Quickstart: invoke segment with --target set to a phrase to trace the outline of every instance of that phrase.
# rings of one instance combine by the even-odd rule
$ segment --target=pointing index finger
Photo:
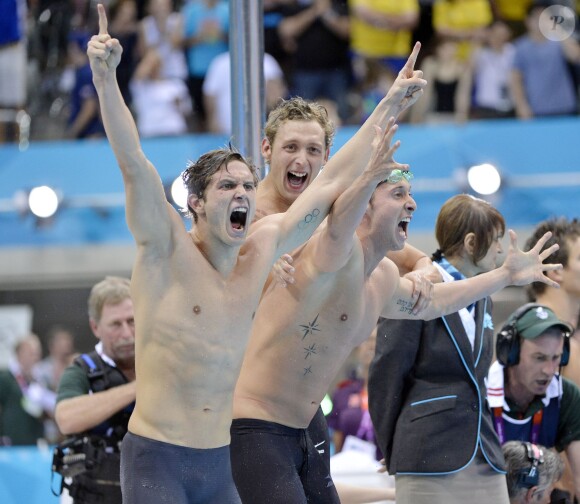
[[[99,35],[107,35],[108,33],[108,22],[105,9],[103,5],[102,4],[98,4],[97,6],[99,19]]]
[[[413,48],[413,50],[403,68],[403,72],[412,74],[421,47],[421,43],[420,42],[416,42]]]

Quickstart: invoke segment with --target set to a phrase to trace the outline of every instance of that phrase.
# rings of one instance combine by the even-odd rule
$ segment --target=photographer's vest
[[[135,404],[132,403],[106,421],[84,433],[90,437],[103,440],[106,447],[102,458],[95,468],[74,477],[68,493],[73,497],[75,504],[121,504],[120,475],[120,444],[127,431],[128,422]],[[125,384],[129,382],[120,370],[106,363],[97,352],[93,351],[87,354],[83,354],[75,359],[74,364],[81,367],[88,377],[91,391],[97,393]]]
[[[122,372],[118,368],[111,366],[105,362],[97,352],[94,351],[87,354],[82,354],[75,359],[74,364],[80,367],[85,371],[89,380],[90,390],[94,393],[101,392],[125,384],[129,382]],[[106,437],[112,443],[120,442],[126,433],[129,419],[134,407],[134,403],[132,403],[101,424],[86,432],[87,433]]]

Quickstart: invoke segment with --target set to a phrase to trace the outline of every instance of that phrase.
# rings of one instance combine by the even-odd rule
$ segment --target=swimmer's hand
[[[413,282],[413,295],[412,297],[415,302],[411,312],[415,315],[420,314],[423,310],[427,308],[431,302],[433,295],[433,284],[429,278],[420,271],[412,271],[403,276]]]
[[[272,274],[276,282],[283,287],[287,287],[288,284],[295,284],[294,274],[296,269],[292,266],[293,260],[292,256],[288,254],[285,254],[279,258],[274,265],[272,270]]]

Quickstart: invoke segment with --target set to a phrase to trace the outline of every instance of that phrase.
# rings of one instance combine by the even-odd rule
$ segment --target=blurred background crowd
[[[419,64],[430,83],[427,94],[404,120],[412,123],[455,122],[490,118],[577,115],[580,77],[580,48],[578,44],[580,3],[576,0],[541,1],[533,0],[264,0],[264,65],[266,109],[271,108],[281,98],[295,95],[322,101],[338,126],[360,124],[385,94],[416,40],[423,44]],[[125,52],[117,74],[122,92],[136,118],[142,138],[206,132],[228,134],[231,128],[229,48],[229,0],[102,0],[108,10],[110,34],[120,40]],[[104,137],[85,47],[91,35],[96,33],[96,0],[0,0],[0,140],[15,141],[23,134],[34,140]],[[551,4],[566,5],[574,19],[546,21],[555,35],[550,41],[542,31],[541,15]]]

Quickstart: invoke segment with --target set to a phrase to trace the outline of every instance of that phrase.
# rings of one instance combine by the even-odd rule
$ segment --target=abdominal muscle
[[[258,288],[255,296],[248,295],[241,304],[231,285],[218,289],[209,285],[200,296],[174,282],[163,294],[154,296],[149,294],[155,290],[141,291],[136,303],[136,358],[137,394],[136,407],[129,423],[129,430],[135,434],[173,444],[195,448],[214,448],[229,445],[230,437],[229,432],[232,416],[233,392],[240,368],[252,321],[253,305],[259,294]],[[185,285],[191,285],[192,279],[185,279]],[[203,301],[212,298],[212,303]]]
[[[271,340],[258,341],[259,335],[253,333],[251,342],[246,353],[234,396],[234,418],[250,418],[271,421],[295,428],[306,428],[309,424],[333,380],[338,373],[353,347],[350,337],[353,333],[352,326],[338,317],[335,310],[329,309],[331,317],[326,320],[322,315],[317,318],[318,327],[325,329],[317,333],[304,336],[304,331],[296,331],[301,326],[295,321],[287,326],[285,332],[278,324],[278,331],[274,326],[281,321],[273,316],[269,319],[272,326],[267,328],[262,327],[263,335],[275,334]],[[309,314],[309,319],[315,320],[316,315]],[[270,310],[263,310],[262,313],[271,314]]]
[[[150,348],[143,355],[152,354],[152,358],[158,361],[158,365],[150,365],[146,372],[140,373],[145,366],[138,366],[137,396],[136,407],[129,424],[129,431],[142,436],[173,444],[195,448],[216,448],[229,444],[229,428],[231,423],[233,390],[238,371],[231,366],[222,368],[222,360],[206,356],[201,363],[179,357],[173,358],[165,358],[163,349]]]

